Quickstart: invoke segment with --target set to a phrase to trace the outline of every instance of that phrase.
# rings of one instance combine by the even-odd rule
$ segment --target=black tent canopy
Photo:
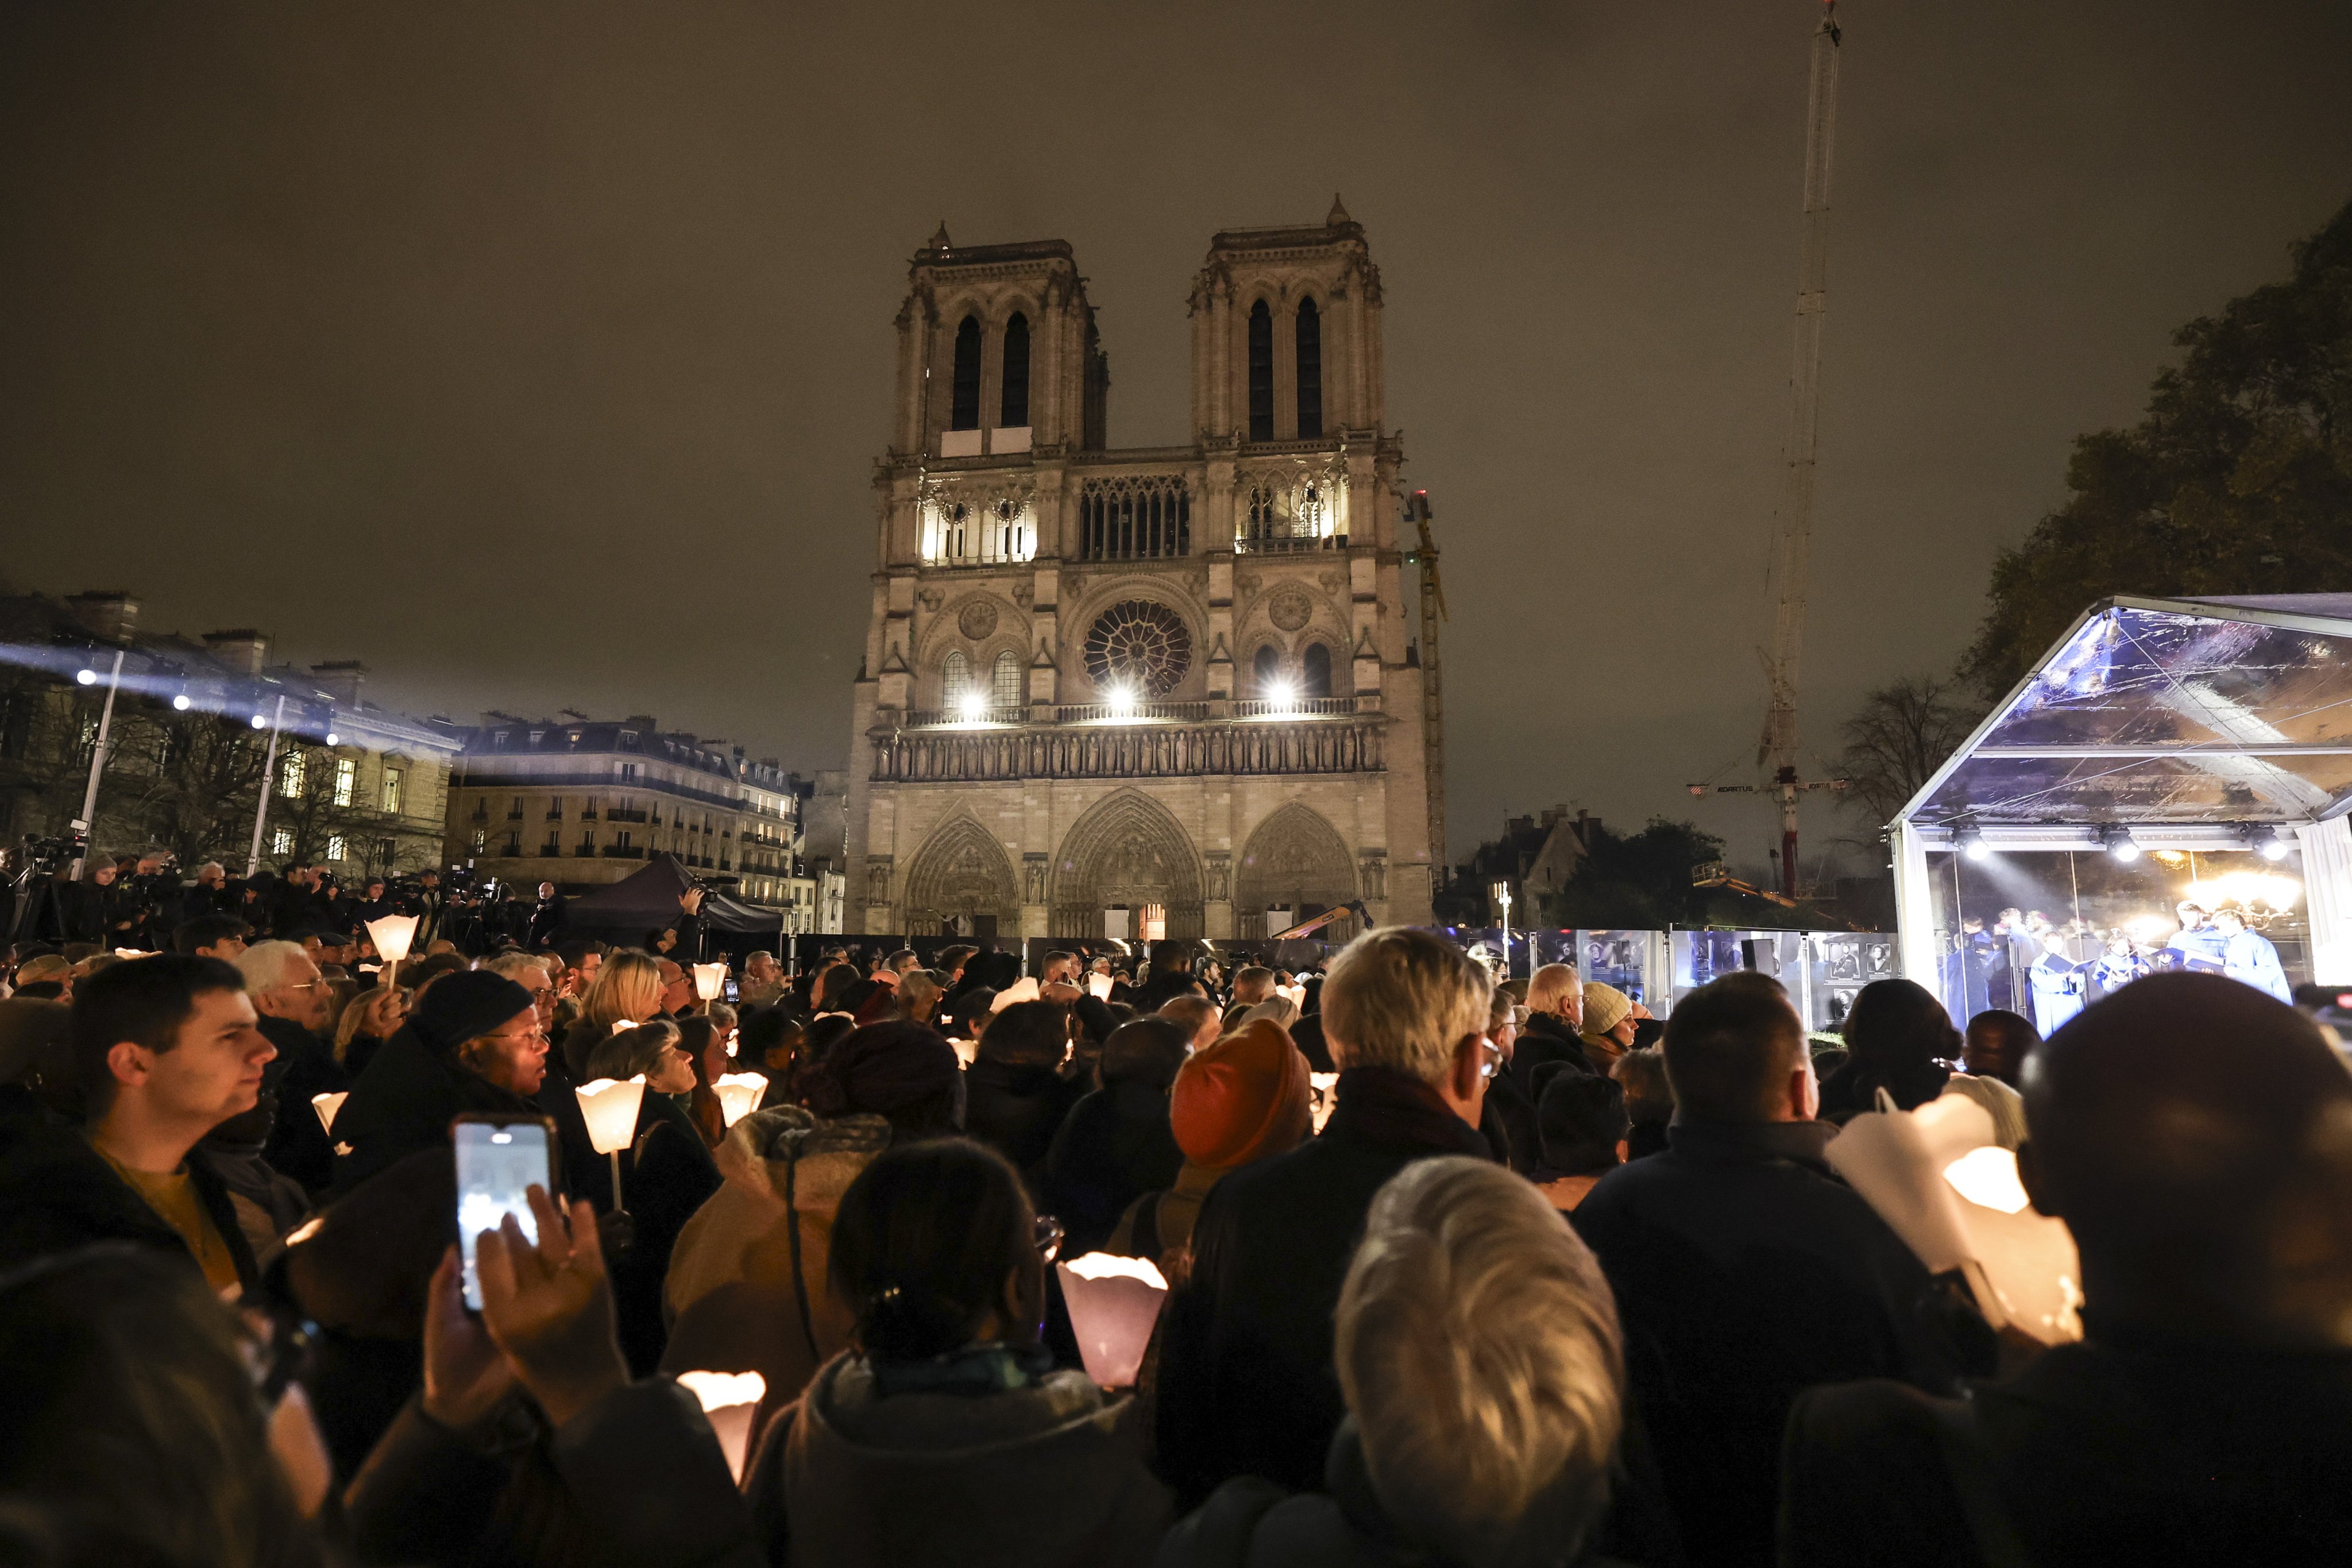
[[[656,851],[644,868],[621,881],[568,900],[565,914],[568,926],[599,931],[621,931],[634,938],[646,931],[675,924],[680,917],[679,897],[698,883],[673,855]],[[717,933],[774,935],[782,931],[785,910],[750,903],[714,890],[707,890],[700,910],[705,931]]]

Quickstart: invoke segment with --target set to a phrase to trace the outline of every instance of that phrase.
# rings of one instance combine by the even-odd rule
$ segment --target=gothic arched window
[[[1308,645],[1303,658],[1304,680],[1304,696],[1327,699],[1332,695],[1331,652],[1327,645],[1317,642]]]
[[[1274,365],[1272,314],[1267,304],[1262,298],[1251,308],[1247,328],[1247,361],[1249,438],[1255,442],[1274,439]]]
[[[1301,439],[1320,439],[1323,428],[1319,312],[1311,298],[1299,303],[1296,323],[1296,358],[1297,409],[1297,437]]]
[[[944,658],[942,668],[942,705],[950,710],[961,708],[970,686],[970,668],[967,657],[961,649],[950,651]]]
[[[1022,704],[1021,664],[1018,655],[1009,649],[1000,653],[993,662],[992,697],[992,705],[999,710],[1017,708]]]
[[[1253,661],[1254,691],[1261,699],[1268,697],[1280,679],[1280,653],[1275,646],[1268,644],[1258,648]]]
[[[1010,427],[1024,426],[1030,424],[1029,403],[1030,329],[1024,314],[1015,312],[1006,325],[1003,341],[1000,426]]]
[[[956,333],[951,389],[950,429],[961,430],[979,428],[980,406],[982,331],[975,316],[966,315]]]

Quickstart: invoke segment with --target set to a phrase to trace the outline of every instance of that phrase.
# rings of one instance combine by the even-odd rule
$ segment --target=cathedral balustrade
[[[1236,537],[1232,544],[1234,554],[1293,553],[1330,551],[1344,552],[1349,547],[1349,537],[1345,534],[1316,536],[1269,534],[1254,535],[1244,534]]]
[[[944,726],[929,729],[898,728],[876,734],[872,780],[883,782],[974,782],[1043,778],[1171,777],[1237,774],[1349,773],[1383,771],[1384,718],[1352,714],[1344,719],[1304,717],[1296,721],[1219,720],[1196,722],[1037,723],[1016,727]],[[1206,704],[1160,705],[1206,708]]]

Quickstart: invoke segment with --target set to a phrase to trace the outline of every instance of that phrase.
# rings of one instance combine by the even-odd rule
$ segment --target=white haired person
[[[1168,1537],[1158,1561],[1165,1568],[1237,1563],[1530,1564],[1581,1562],[1605,1512],[1622,1420],[1623,1375],[1619,1328],[1610,1289],[1591,1254],[1530,1184],[1486,1161],[1451,1156],[1413,1163],[1387,1183],[1373,1202],[1339,1300],[1335,1360],[1348,1413],[1328,1449],[1319,1493],[1291,1497],[1255,1477],[1230,1480]]]
[[[1189,1282],[1170,1299],[1164,1319],[1158,1429],[1160,1465],[1187,1507],[1234,1475],[1258,1475],[1293,1491],[1318,1486],[1331,1437],[1345,1411],[1332,1360],[1332,1321],[1350,1256],[1375,1194],[1400,1169],[1440,1154],[1495,1158],[1478,1128],[1488,1075],[1498,1056],[1486,1038],[1492,984],[1486,972],[1456,946],[1427,931],[1385,927],[1356,939],[1334,961],[1320,1000],[1325,1039],[1339,1069],[1334,1110],[1322,1133],[1288,1152],[1228,1173],[1207,1195],[1193,1228],[1194,1266]]]
[[[263,1156],[272,1168],[314,1194],[330,1185],[333,1173],[333,1153],[328,1135],[312,1107],[313,1096],[350,1090],[354,1079],[335,1058],[330,1035],[331,990],[319,967],[297,942],[272,939],[248,946],[235,961],[258,1017],[258,1027],[278,1051],[267,1075],[263,1091],[275,1097],[275,1120],[264,1136]]]

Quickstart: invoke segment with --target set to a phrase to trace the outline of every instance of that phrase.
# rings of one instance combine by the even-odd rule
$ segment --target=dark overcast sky
[[[1515,811],[1566,800],[1626,821],[1691,807],[1681,784],[1750,760],[1762,706],[1763,567],[1778,484],[1795,268],[1809,0],[1409,5],[455,5],[136,6],[11,6],[0,50],[0,569],[23,587],[129,586],[157,629],[260,625],[297,660],[363,658],[383,699],[420,709],[645,711],[809,768],[842,760],[873,557],[870,464],[886,437],[895,315],[908,255],[942,216],[961,243],[1066,237],[1089,277],[1112,366],[1115,444],[1187,440],[1187,284],[1216,227],[1318,219],[1340,189],[1384,271],[1390,415],[1438,510],[1445,557],[1452,836],[1458,852]],[[2140,0],[1905,5],[1849,3],[1830,270],[1805,733],[1821,752],[1867,685],[1948,665],[1980,616],[1986,565],[2058,499],[2072,437],[2134,416],[2179,322],[2285,270],[2285,247],[2352,195],[2352,7],[2335,0],[2243,7]],[[1701,813],[1757,859],[1773,834],[1766,807],[1720,801]]]

